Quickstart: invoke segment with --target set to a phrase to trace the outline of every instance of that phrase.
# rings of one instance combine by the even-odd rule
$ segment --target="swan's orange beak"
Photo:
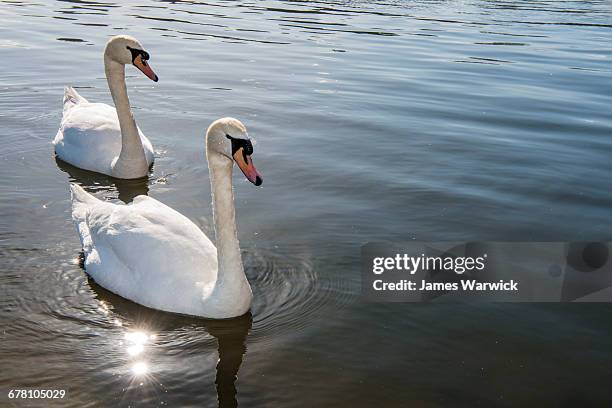
[[[156,82],[158,81],[158,77],[151,68],[148,62],[142,58],[142,55],[138,55],[133,61],[133,65],[136,67],[142,72],[150,79]]]
[[[262,184],[263,180],[261,176],[256,169],[253,163],[250,155],[245,154],[244,150],[241,146],[233,155],[234,160],[245,176],[249,181],[259,187]]]

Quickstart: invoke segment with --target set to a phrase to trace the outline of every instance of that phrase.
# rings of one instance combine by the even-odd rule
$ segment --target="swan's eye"
[[[146,67],[146,61],[150,59],[150,57],[149,53],[145,51],[140,49],[136,49],[129,46],[125,47],[131,52],[132,56],[132,62],[134,62],[138,56],[141,56],[141,60]]]
[[[252,155],[253,151],[253,148],[251,143],[249,140],[245,140],[245,144],[244,148],[245,154],[250,155]]]

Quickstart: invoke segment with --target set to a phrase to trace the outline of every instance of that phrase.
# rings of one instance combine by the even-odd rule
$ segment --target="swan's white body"
[[[225,135],[229,133],[227,121],[221,120],[212,125],[207,134],[207,153],[211,179],[217,248],[194,223],[173,209],[154,199],[146,196],[137,196],[130,205],[119,205],[97,199],[77,185],[71,185],[72,197],[72,217],[76,225],[83,247],[86,272],[99,284],[114,293],[148,307],[166,311],[210,318],[227,318],[239,316],[247,312],[251,306],[252,291],[244,273],[236,231],[232,183],[232,162],[224,152]]]
[[[118,205],[99,200],[76,185],[72,185],[73,217],[83,246],[85,270],[97,283],[114,293],[145,306],[165,311],[212,318],[224,318],[242,315],[250,309],[252,295],[247,281],[240,292],[231,294],[215,293],[218,272],[217,251],[214,245],[198,227],[186,217],[162,203],[147,196],[137,196],[130,205]]]
[[[104,53],[104,63],[106,76],[115,107],[100,103],[91,103],[81,96],[72,87],[66,87],[63,102],[63,116],[60,127],[53,142],[57,156],[61,159],[77,167],[119,178],[130,179],[143,177],[147,175],[154,158],[154,151],[150,141],[144,136],[136,124],[130,107],[125,80],[125,65],[131,63],[133,57],[134,64],[156,82],[157,78],[146,62],[148,55],[137,40],[128,36],[115,36],[107,43]],[[146,54],[144,61],[141,54]]]
[[[71,87],[65,88],[63,115],[60,127],[53,142],[58,157],[74,166],[88,170],[112,176],[114,166],[121,152],[122,146],[122,135],[116,108],[103,103],[91,103],[81,96]],[[153,162],[154,151],[151,143],[137,126],[137,131],[144,151],[147,170]]]

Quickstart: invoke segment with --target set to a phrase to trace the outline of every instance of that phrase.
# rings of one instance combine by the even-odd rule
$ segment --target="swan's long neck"
[[[232,288],[248,285],[244,272],[237,235],[233,190],[232,185],[232,172],[233,162],[215,152],[211,152],[207,149],[213,205],[213,212],[215,227],[218,264],[218,276],[217,285],[221,287]]]
[[[109,56],[105,55],[104,61],[107,80],[114,103],[117,111],[122,138],[122,146],[120,154],[112,169],[112,176],[120,178],[137,178],[145,176],[148,171],[148,166],[141,139],[138,132],[137,126],[130,107],[125,80],[125,70],[124,65],[112,60]]]

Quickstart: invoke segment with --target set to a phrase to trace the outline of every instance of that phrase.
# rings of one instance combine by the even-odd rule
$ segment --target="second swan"
[[[67,87],[65,91],[62,123],[53,142],[57,156],[61,159],[77,167],[122,179],[132,179],[146,176],[153,161],[154,153],[151,143],[142,133],[137,126],[130,107],[125,80],[125,64],[132,64],[152,80],[157,82],[158,78],[148,63],[149,55],[138,41],[132,37],[120,35],[110,39],[105,48],[104,55],[105,72],[115,108],[103,103],[91,103],[81,96],[71,87]]]

